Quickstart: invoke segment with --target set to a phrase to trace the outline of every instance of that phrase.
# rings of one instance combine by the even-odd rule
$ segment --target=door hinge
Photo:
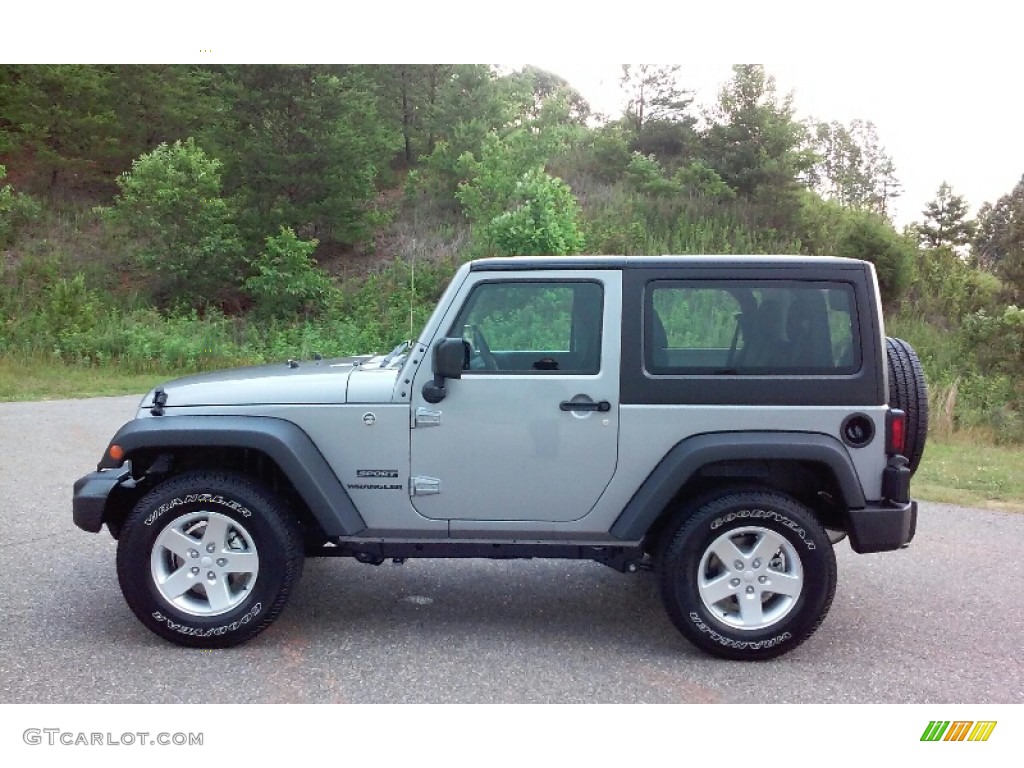
[[[431,477],[421,476],[415,476],[410,479],[410,491],[412,496],[416,496],[435,495],[440,493],[440,479]]]
[[[421,406],[416,409],[413,419],[413,428],[422,427],[427,427],[440,426],[442,412],[429,409]]]

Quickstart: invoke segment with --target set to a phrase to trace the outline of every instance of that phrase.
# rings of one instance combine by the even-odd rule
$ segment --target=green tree
[[[688,118],[686,121],[674,122],[663,120],[651,120],[646,123],[642,131],[631,139],[630,145],[631,149],[642,154],[654,155],[671,170],[691,160],[699,155],[700,143],[695,127],[696,121]]]
[[[251,263],[255,273],[246,280],[245,287],[252,294],[259,312],[271,316],[288,318],[301,314],[308,315],[318,314],[323,310],[332,287],[330,279],[311,257],[318,244],[316,240],[304,241],[298,238],[292,229],[282,228],[278,235],[267,237],[264,251]]]
[[[680,122],[688,119],[687,110],[692,102],[692,93],[679,86],[680,65],[623,64],[620,85],[627,98],[625,114],[636,134],[640,134],[650,121]]]
[[[219,75],[210,69],[195,66],[146,64],[142,65],[118,65],[101,68],[106,78],[108,96],[115,121],[112,129],[118,143],[113,153],[115,172],[120,173],[129,167],[132,159],[152,150],[160,144],[183,140],[217,121],[220,107],[212,92]]]
[[[808,172],[807,177],[811,187],[827,199],[834,199],[842,205],[851,205],[861,202],[867,185],[861,166],[861,151],[847,127],[837,121],[829,123],[813,122],[810,127],[811,145],[817,156],[815,164]]]
[[[537,110],[533,95],[525,102],[521,100],[524,94],[529,95],[533,90],[524,90],[510,81],[506,94],[508,115],[518,115],[511,118],[513,124],[487,133],[476,151],[466,151],[457,159],[452,170],[458,181],[454,195],[471,221],[477,224],[485,224],[508,209],[525,173],[539,166],[543,166],[554,156],[567,147],[578,129],[569,119],[569,104],[562,93],[554,92]],[[517,74],[520,86],[525,82],[532,89],[532,75],[524,81]]]
[[[977,231],[973,245],[973,253],[976,261],[981,267],[998,275],[1007,282],[1018,298],[1024,297],[1024,175],[1011,192],[1001,197],[994,205],[987,203],[979,210]]]
[[[540,119],[545,111],[555,104],[561,105],[561,116],[565,123],[583,125],[591,114],[591,107],[585,98],[567,80],[556,74],[528,64],[517,75],[529,82],[532,97],[527,107],[529,117],[535,120]]]
[[[518,118],[522,118],[531,107],[533,98],[532,85],[529,81],[517,76],[500,76],[494,68],[486,65],[456,65],[449,76],[441,83],[437,94],[435,116],[437,140],[451,141],[461,128],[473,124],[477,131],[483,130],[475,146],[478,146],[484,135],[489,132],[506,130],[514,126]]]
[[[866,182],[866,195],[862,203],[872,210],[889,217],[892,201],[902,195],[902,185],[896,176],[895,165],[891,157],[880,142],[875,125],[869,121],[855,120],[850,123],[850,131],[860,150],[861,158],[861,166]]]
[[[720,90],[717,103],[707,114],[709,125],[704,134],[705,165],[717,171],[725,183],[739,195],[760,204],[764,223],[777,228],[789,227],[799,207],[799,193],[802,177],[813,165],[814,155],[806,146],[806,127],[795,120],[791,94],[780,98],[773,78],[759,65],[735,65],[732,79]]]
[[[469,181],[465,156],[479,159],[485,143],[493,136],[500,139],[529,122],[528,115],[533,98],[531,82],[519,77],[501,77],[490,67],[478,65],[457,65],[439,86],[433,110],[433,151],[423,159],[423,168],[418,179],[419,187],[440,201],[454,201],[459,185]]]
[[[554,150],[555,137],[547,133],[536,135],[526,128],[519,128],[505,135],[489,134],[485,139],[479,152],[479,158],[466,151],[458,161],[457,168],[460,176],[465,180],[459,183],[455,196],[469,219],[476,224],[485,224],[501,213],[507,210],[518,192],[523,175],[532,169],[543,164]]]
[[[221,196],[221,163],[209,156],[190,138],[170,145],[162,144],[133,162],[131,170],[116,180],[120,191],[112,206],[104,211],[108,220],[122,226],[137,241],[138,255],[142,264],[164,281],[160,292],[166,305],[180,301],[199,308],[221,298],[238,286],[242,262],[242,247],[231,204]]]
[[[443,65],[396,64],[363,67],[360,71],[376,83],[381,117],[401,133],[401,152],[402,162],[405,167],[411,167],[421,156],[428,155],[434,151],[437,134],[440,127],[437,114],[439,93],[445,82],[452,77],[455,69],[454,65]]]
[[[110,100],[110,72],[93,65],[5,65],[0,68],[0,154],[30,156],[34,187],[52,192],[59,187],[84,186],[104,180],[103,171],[106,159],[116,150],[116,116]]]
[[[945,246],[954,250],[966,246],[971,242],[974,232],[974,223],[969,220],[967,203],[962,196],[953,194],[949,183],[943,182],[940,186],[936,198],[928,203],[923,212],[925,218],[924,222],[917,225],[917,230],[920,243],[924,248],[937,248]]]
[[[266,232],[289,226],[304,237],[316,237],[324,241],[352,243],[368,236],[377,220],[369,204],[376,196],[378,176],[398,146],[398,134],[379,117],[373,84],[359,71],[318,66],[250,66],[227,68],[217,95],[230,106],[223,122],[210,133],[209,140],[217,155],[224,159],[225,190],[239,199],[244,233],[249,241],[261,241]]]
[[[88,193],[102,191],[140,155],[163,143],[185,138],[201,127],[215,122],[218,114],[208,86],[217,75],[207,68],[177,65],[61,65],[53,66],[0,66],[0,152],[26,156],[25,168],[33,173],[32,181],[37,188],[75,188]]]
[[[639,65],[624,65],[621,86],[628,98],[623,119],[632,131],[630,149],[645,155],[653,155],[671,167],[694,154],[698,143],[695,118],[689,111],[693,100],[692,93],[680,86],[680,65]]]
[[[880,143],[875,126],[869,121],[854,120],[848,126],[836,121],[830,123],[810,122],[810,146],[816,156],[816,162],[808,171],[806,177],[809,185],[825,198],[837,200],[842,206],[866,208],[887,216],[893,198],[899,197],[901,186],[895,176],[895,168],[892,160]]]
[[[400,128],[402,139],[402,156],[406,167],[411,166],[417,153],[414,148],[422,123],[422,118],[418,101],[421,74],[421,65],[400,64],[380,66],[372,74],[380,86],[380,109],[382,116],[398,124]]]
[[[579,253],[584,245],[584,239],[579,227],[579,206],[567,184],[537,168],[525,173],[518,184],[513,200],[517,206],[493,219],[489,227],[491,236],[500,253],[511,256],[524,255],[559,255]]]

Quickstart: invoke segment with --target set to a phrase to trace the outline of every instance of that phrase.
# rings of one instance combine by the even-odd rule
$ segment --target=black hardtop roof
[[[528,256],[482,259],[471,262],[471,271],[571,270],[610,269],[660,269],[676,267],[701,268],[756,268],[807,269],[823,267],[837,269],[863,269],[866,262],[856,259],[822,256],[792,255],[675,255],[653,256]]]

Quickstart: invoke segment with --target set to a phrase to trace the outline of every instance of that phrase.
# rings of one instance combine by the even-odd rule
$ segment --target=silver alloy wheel
[[[161,596],[177,609],[194,616],[214,616],[228,612],[239,605],[250,593],[258,575],[259,559],[252,537],[240,523],[225,515],[211,511],[198,511],[180,517],[167,524],[155,539],[151,554],[151,572],[154,583]]]
[[[756,630],[768,627],[784,618],[795,606],[803,587],[803,568],[796,548],[781,534],[763,527],[750,526],[731,530],[715,539],[703,554],[698,568],[697,581],[699,594],[705,608],[721,622],[732,628],[743,630]]]

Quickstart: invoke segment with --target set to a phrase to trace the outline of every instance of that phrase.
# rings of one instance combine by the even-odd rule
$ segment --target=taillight
[[[888,413],[887,422],[887,453],[890,455],[905,455],[906,435],[906,415],[903,411],[896,409],[890,409]]]

